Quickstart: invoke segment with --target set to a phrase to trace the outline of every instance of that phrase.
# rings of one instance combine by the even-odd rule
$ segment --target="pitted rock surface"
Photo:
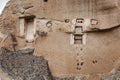
[[[120,80],[120,70],[118,71],[114,74],[106,76],[102,76],[100,80]]]
[[[38,57],[31,55],[31,51],[32,52],[34,51],[29,49],[28,49],[20,51],[21,50],[14,52],[10,51],[5,48],[2,48],[0,54],[0,62],[1,68],[3,71],[8,73],[8,75],[13,76],[11,77],[15,80],[51,80],[51,75],[48,67],[48,63],[47,60],[46,60],[42,57],[40,57],[42,56]],[[30,54],[26,54],[28,53],[30,53]],[[23,54],[24,52],[25,54]]]

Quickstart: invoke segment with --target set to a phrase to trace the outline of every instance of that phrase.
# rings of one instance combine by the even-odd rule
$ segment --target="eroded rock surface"
[[[50,72],[47,60],[45,60],[42,56],[38,57],[37,55],[37,57],[32,55],[32,54],[34,51],[34,49],[30,49],[20,50],[14,52],[9,50],[5,48],[2,48],[0,54],[0,69],[1,67],[0,72],[1,72],[0,76],[0,79],[5,80],[74,80],[74,77],[64,78],[53,77]]]
[[[6,46],[8,49],[3,49],[1,53],[1,59],[0,57],[1,66],[2,70],[7,73],[11,76],[16,80],[22,79],[23,80],[40,80],[48,78],[47,74],[49,74],[47,62],[41,57],[36,57],[32,55],[33,50],[19,50],[27,47],[31,47],[36,49],[35,53],[34,55],[38,56],[43,55],[48,61],[50,66],[51,72],[54,76],[69,76],[73,74],[72,76],[82,74],[96,74],[94,75],[109,73],[113,70],[114,66],[120,57],[120,48],[119,50],[120,44],[120,20],[119,16],[120,12],[120,0],[93,0],[95,1],[89,0],[48,0],[10,0],[7,4],[4,11],[0,17],[0,35],[1,43],[0,47]],[[18,43],[17,42],[16,50],[18,51],[13,52],[8,50],[14,42],[9,35],[10,33],[14,34]],[[109,80],[119,80],[120,75],[115,73],[114,75],[118,75],[117,78],[113,78],[112,75],[106,76],[102,76],[101,80],[102,79]],[[77,40],[73,37],[80,37],[80,43],[76,43],[83,46],[74,46]],[[57,80],[74,80],[74,78],[63,78],[65,79],[54,78]],[[75,30],[81,32],[83,36],[76,36]],[[7,35],[9,37],[4,39]],[[34,15],[35,17],[31,19]],[[76,33],[80,35],[81,33]],[[79,25],[79,29],[77,29],[78,27]],[[93,80],[94,76],[91,80]]]
[[[63,78],[53,77],[50,72],[48,64],[48,61],[46,60],[41,56],[33,56],[32,54],[34,51],[34,49],[28,49],[15,51],[13,52],[14,51],[9,51],[9,50],[5,48],[1,48],[0,57],[0,69],[1,67],[0,72],[1,72],[0,75],[0,79],[5,80],[13,80],[11,79],[16,80],[90,80],[86,77],[75,77]],[[104,75],[100,76],[100,79],[98,80],[119,80],[120,78],[120,70],[119,70],[113,74],[109,75]]]
[[[120,80],[120,70],[118,71],[114,74],[106,76],[102,76],[101,79],[102,80]]]

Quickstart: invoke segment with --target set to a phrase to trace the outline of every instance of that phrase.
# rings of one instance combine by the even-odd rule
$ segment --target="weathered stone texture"
[[[48,67],[48,63],[47,60],[46,60],[42,57],[37,57],[32,55],[31,53],[34,53],[32,52],[34,51],[29,49],[20,51],[12,52],[4,48],[2,48],[0,55],[0,64],[1,68],[3,71],[9,73],[7,74],[13,77],[13,79],[18,80],[51,80],[51,75]]]
[[[1,45],[3,43],[8,49],[11,48],[12,43],[11,38],[9,35],[10,33],[14,34],[17,40],[17,50],[22,49],[23,49],[32,45],[32,48],[35,48],[34,55],[39,56],[44,56],[44,58],[48,60],[48,62],[51,72],[54,76],[71,76],[69,75],[75,76],[81,74],[89,75],[94,74],[96,75],[101,74],[109,74],[113,69],[117,70],[120,65],[120,34],[120,1],[118,0],[45,0],[10,0],[7,4],[1,16],[0,17],[0,30],[1,34],[8,35],[9,37],[5,39],[1,38],[0,39],[3,39],[3,42],[0,44],[0,48],[4,45]],[[8,72],[11,75],[15,77],[18,75],[22,78],[26,77],[27,80],[33,79],[29,76],[34,76],[33,78],[37,77],[34,75],[39,73],[38,68],[39,65],[40,67],[42,64],[38,65],[42,60],[45,65],[45,70],[48,68],[46,67],[47,63],[45,59],[45,62],[42,57],[37,57],[33,56],[27,52],[26,51],[8,52],[10,51],[6,52],[4,53],[6,54],[1,54],[1,59],[4,61],[1,61],[2,67],[3,70]],[[83,36],[77,36],[77,38],[84,44],[77,44],[79,45],[74,44],[75,40],[75,35],[76,27],[80,28],[78,31],[80,30],[79,35],[83,34],[81,35]],[[105,79],[109,79],[114,77],[110,77],[105,76],[105,78],[103,77]],[[29,20],[29,19],[34,16],[33,20]],[[23,68],[21,68],[23,65],[28,67]],[[20,20],[22,19],[21,23],[22,27],[20,25]],[[33,71],[36,71],[36,73],[32,74]],[[20,36],[20,31],[23,36]],[[26,76],[27,75],[29,71],[30,75]],[[82,26],[82,30],[80,27]],[[42,69],[44,70],[42,67],[40,70]],[[29,69],[27,68],[32,67]],[[98,75],[97,77],[94,78],[98,78]],[[27,37],[28,39],[25,38]],[[117,66],[115,65],[118,64]]]

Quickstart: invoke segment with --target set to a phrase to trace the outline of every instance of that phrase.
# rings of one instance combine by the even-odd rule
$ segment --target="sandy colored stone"
[[[49,0],[45,3],[44,0],[10,0],[7,4],[1,16],[0,17],[0,31],[3,33],[8,35],[10,32],[14,34],[17,40],[18,47],[17,45],[16,50],[27,48],[25,47],[30,47],[35,48],[35,50],[34,55],[38,56],[42,56],[41,55],[47,59],[52,75],[56,76],[57,77],[61,77],[74,76],[83,74],[85,75],[96,74],[94,75],[103,74],[110,74],[115,72],[111,70],[113,70],[117,71],[120,65],[116,62],[119,62],[120,52],[120,19],[120,1],[118,0],[64,0]],[[73,43],[74,38],[71,36],[75,34],[74,30],[75,26],[82,26],[83,30],[84,37],[82,39],[84,44],[76,45],[75,44],[71,45],[71,43]],[[20,36],[20,20],[21,18],[25,19],[24,33],[24,36]],[[8,38],[4,43],[6,46],[12,50],[10,45],[12,44],[12,41]],[[84,21],[78,25],[76,20],[80,18]],[[33,25],[33,30],[32,28],[30,29],[28,23],[30,23],[31,21]],[[27,44],[27,42],[31,42],[31,44]],[[33,23],[31,17],[33,18],[34,15]],[[26,36],[30,37],[26,39]],[[29,31],[30,30],[30,35],[29,33],[28,35]],[[90,21],[93,20],[93,22]],[[30,41],[28,40],[31,39]]]

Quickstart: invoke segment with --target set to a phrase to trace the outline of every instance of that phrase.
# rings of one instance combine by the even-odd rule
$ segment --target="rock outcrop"
[[[0,63],[2,71],[6,73],[9,76],[16,80],[50,80],[48,79],[55,80],[85,80],[90,78],[92,80],[96,79],[107,80],[114,80],[119,79],[120,75],[118,70],[120,65],[120,34],[120,0],[10,0],[7,4],[3,12],[0,16],[0,42],[1,42],[0,46],[1,50],[0,55]],[[69,76],[74,76],[76,77],[64,78],[55,78],[58,76],[66,77]],[[87,77],[78,77],[81,75],[87,75]],[[112,73],[109,72],[115,69]],[[25,49],[29,47],[31,49]],[[52,75],[55,76],[53,79]],[[3,49],[2,47],[7,47]],[[35,50],[34,52],[33,47]],[[104,75],[107,74],[108,76]]]

